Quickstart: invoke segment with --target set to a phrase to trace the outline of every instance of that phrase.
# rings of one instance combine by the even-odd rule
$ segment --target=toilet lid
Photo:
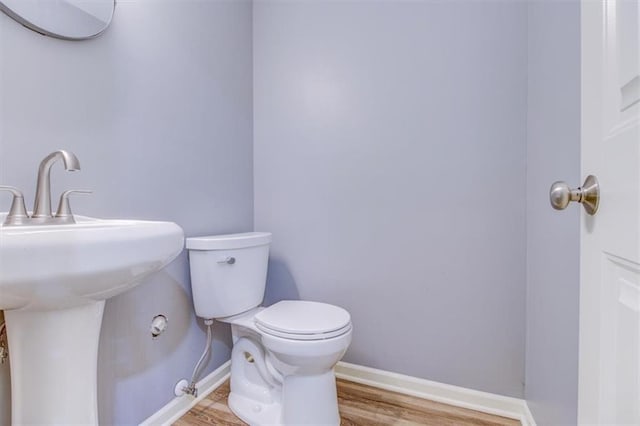
[[[342,334],[350,329],[350,315],[346,310],[336,306],[324,303],[307,301],[281,301],[263,310],[256,314],[254,320],[259,329],[272,334],[283,337],[288,336],[294,338],[317,338],[322,339],[336,336]]]

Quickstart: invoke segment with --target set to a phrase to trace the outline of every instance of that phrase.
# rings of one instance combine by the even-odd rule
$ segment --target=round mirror
[[[8,15],[23,25],[39,33],[58,38],[70,40],[80,40],[95,37],[104,31],[111,22],[115,6],[115,0],[0,0],[0,9]]]

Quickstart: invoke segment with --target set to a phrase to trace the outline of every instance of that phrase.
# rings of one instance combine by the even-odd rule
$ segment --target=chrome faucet
[[[32,219],[45,219],[53,217],[51,207],[50,170],[54,163],[59,160],[63,161],[64,166],[66,171],[73,171],[80,170],[80,163],[76,156],[71,152],[63,150],[58,150],[50,154],[43,159],[39,166],[37,181],[36,193],[33,212]]]
[[[41,162],[39,166],[33,214],[30,217],[25,207],[23,193],[16,188],[8,186],[0,186],[0,191],[7,191],[13,194],[13,201],[10,210],[3,223],[4,226],[52,224],[71,224],[76,222],[71,212],[68,199],[71,194],[78,193],[91,193],[91,191],[81,190],[69,190],[62,193],[57,211],[54,216],[51,207],[50,169],[58,160],[62,160],[66,171],[73,171],[80,170],[79,160],[73,153],[63,150],[58,150],[46,156]]]

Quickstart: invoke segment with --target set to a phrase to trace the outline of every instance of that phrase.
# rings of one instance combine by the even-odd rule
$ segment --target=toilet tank
[[[271,233],[263,232],[244,233],[186,238],[186,245],[189,255],[192,293],[196,315],[205,319],[220,318],[238,314],[258,306],[262,303],[264,297]]]

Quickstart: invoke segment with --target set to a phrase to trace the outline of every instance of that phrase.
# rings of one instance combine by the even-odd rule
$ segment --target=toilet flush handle
[[[233,257],[229,257],[231,256],[225,258],[217,261],[218,264],[226,264],[233,265],[236,261],[237,260]]]

